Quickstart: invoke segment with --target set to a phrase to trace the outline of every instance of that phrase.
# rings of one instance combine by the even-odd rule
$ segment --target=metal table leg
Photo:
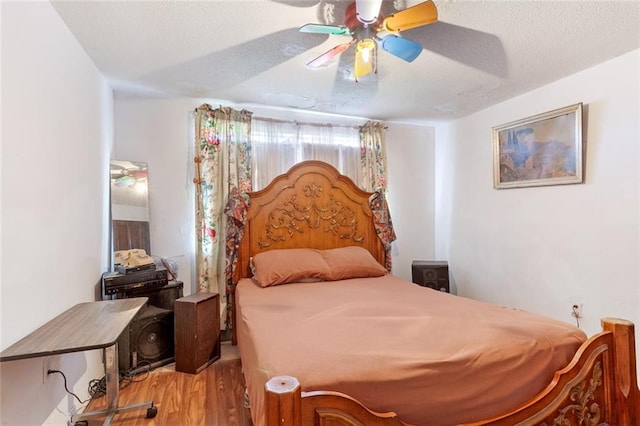
[[[146,418],[153,418],[157,413],[157,407],[154,406],[153,401],[150,401],[118,407],[119,383],[119,372],[117,356],[117,341],[114,345],[104,348],[106,393],[107,405],[106,409],[73,415],[69,424],[73,425],[78,422],[89,418],[100,417],[105,417],[103,425],[107,426],[110,425],[113,418],[116,414],[131,411],[143,409],[147,409]]]

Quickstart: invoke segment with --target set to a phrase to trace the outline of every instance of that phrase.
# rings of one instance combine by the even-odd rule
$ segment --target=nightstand
[[[220,310],[218,293],[204,293],[200,292],[177,299],[174,304],[175,316],[175,371],[196,374],[221,357],[220,334]]]
[[[445,261],[427,261],[417,260],[412,262],[412,281],[416,284],[445,292],[450,292],[449,280],[448,263]]]

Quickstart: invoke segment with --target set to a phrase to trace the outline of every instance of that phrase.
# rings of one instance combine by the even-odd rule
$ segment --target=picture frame
[[[492,128],[493,142],[494,184],[495,189],[583,183],[582,102],[561,108],[498,126]]]

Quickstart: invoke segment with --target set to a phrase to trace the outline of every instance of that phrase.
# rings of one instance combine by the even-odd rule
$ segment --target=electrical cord
[[[121,371],[119,374],[119,390],[127,387],[133,383],[142,381],[146,379],[151,371],[153,370],[150,365],[143,367],[138,366],[134,369],[126,371]],[[88,391],[91,397],[95,399],[106,395],[106,377],[104,376],[99,379],[94,379],[89,382],[89,389]],[[136,377],[143,374],[144,372],[144,377],[136,379]]]
[[[572,307],[572,311],[571,314],[576,320],[576,325],[579,329],[580,327],[580,318],[582,317],[580,312],[580,308],[578,305],[574,304]]]
[[[67,379],[63,371],[48,369],[47,374],[57,373],[63,376],[64,386],[66,392],[75,397],[80,404],[84,404],[92,399],[95,399],[106,395],[106,375],[98,379],[93,379],[89,382],[88,391],[90,396],[87,400],[83,401],[74,393],[69,390],[67,384]],[[133,383],[145,380],[153,369],[150,364],[147,366],[140,367],[119,373],[119,388],[121,389],[125,388]],[[144,374],[143,377],[136,380],[136,376]]]
[[[89,401],[90,399],[83,401],[74,393],[69,390],[67,384],[67,379],[63,372],[59,370],[55,370],[49,369],[47,372],[47,374],[57,373],[61,375],[62,375],[64,382],[64,387],[67,393],[68,393],[76,398],[80,404],[83,404]]]

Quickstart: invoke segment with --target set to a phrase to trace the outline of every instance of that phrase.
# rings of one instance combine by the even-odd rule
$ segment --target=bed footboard
[[[400,421],[395,413],[379,413],[369,410],[356,400],[342,393],[329,391],[301,392],[301,386],[296,378],[289,376],[275,376],[266,383],[266,397],[267,425],[295,426],[310,425],[326,426],[331,425],[358,426],[401,426],[406,424]]]
[[[538,425],[542,426],[563,425],[617,425],[640,426],[640,393],[637,382],[634,324],[629,321],[606,317],[602,322],[603,331],[593,336],[580,347],[570,364],[555,374],[551,383],[533,399],[508,413],[468,425]],[[356,400],[344,394],[326,391],[303,392],[297,379],[289,376],[279,376],[271,379],[266,386],[266,396],[267,426],[332,425],[352,425],[395,426],[404,424],[395,413],[377,413],[369,410]]]

